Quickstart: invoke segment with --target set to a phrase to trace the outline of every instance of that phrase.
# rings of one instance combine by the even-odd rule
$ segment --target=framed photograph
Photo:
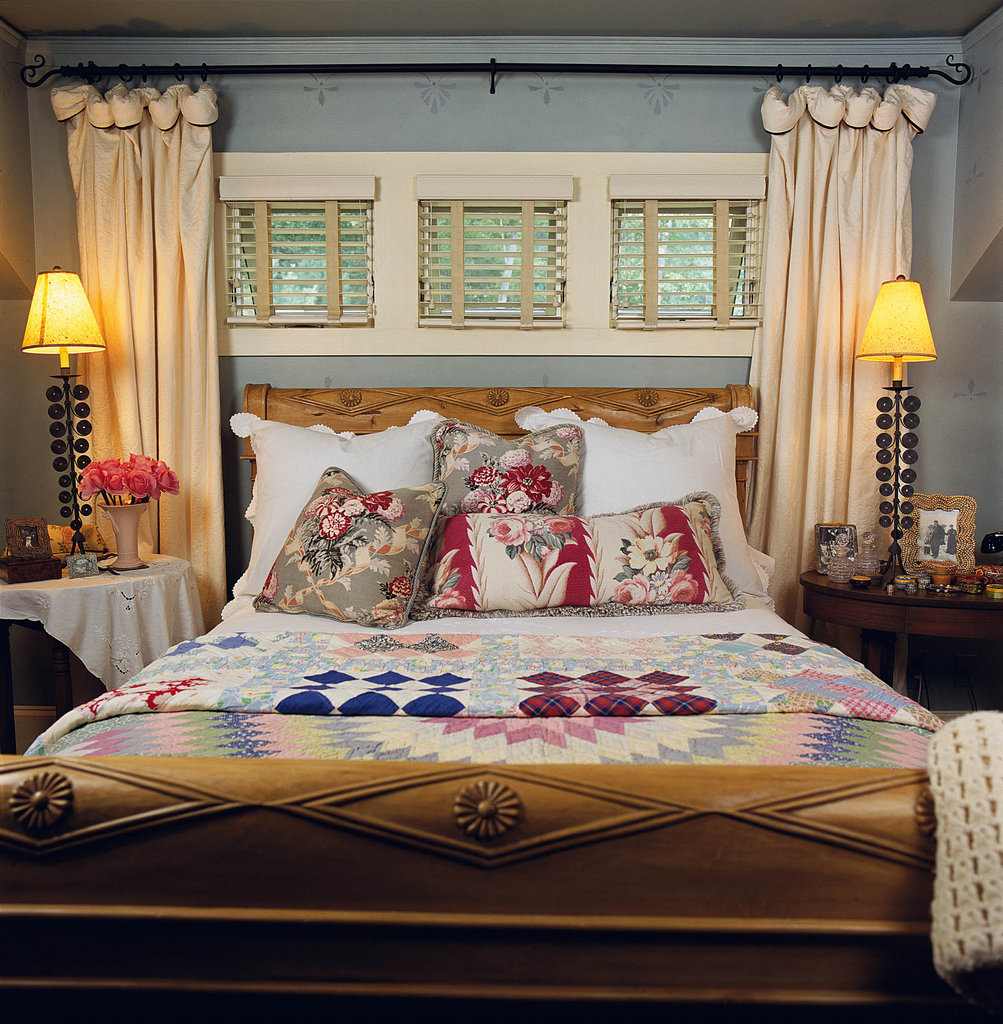
[[[51,548],[46,521],[42,517],[24,518],[12,518],[5,519],[6,541],[9,557],[16,559],[47,559],[52,557]]]
[[[911,526],[905,531],[902,543],[903,562],[907,571],[929,571],[932,564],[947,565],[955,572],[971,572],[975,566],[974,551],[976,501],[969,496],[914,493],[911,499],[914,509]]]
[[[67,556],[66,561],[69,579],[99,576],[100,570],[97,561],[97,556],[93,551],[80,554],[72,554]]]
[[[855,525],[846,523],[821,523],[815,525],[816,551],[816,571],[821,574],[828,574],[829,563],[840,545],[845,545],[850,556],[857,554],[857,533]]]

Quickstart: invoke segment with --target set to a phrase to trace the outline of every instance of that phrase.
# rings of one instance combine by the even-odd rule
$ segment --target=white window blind
[[[232,323],[282,325],[311,324],[373,324],[372,199],[312,199],[252,199],[226,201],[226,253],[230,319]]]
[[[613,198],[612,207],[611,323],[615,326],[639,326],[645,328],[676,325],[748,326],[760,317],[761,262],[760,199],[659,199]]]
[[[419,324],[460,327],[470,325],[562,326],[566,260],[566,221],[564,201],[524,199],[420,199],[419,204]]]

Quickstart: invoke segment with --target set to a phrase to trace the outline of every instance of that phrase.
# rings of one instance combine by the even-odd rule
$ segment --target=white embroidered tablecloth
[[[203,633],[203,618],[193,570],[187,561],[166,555],[150,555],[148,568],[76,579],[64,579],[10,585],[0,582],[0,618],[9,620],[28,619],[39,621],[47,633],[73,651],[89,671],[109,689],[121,685],[172,646]]]

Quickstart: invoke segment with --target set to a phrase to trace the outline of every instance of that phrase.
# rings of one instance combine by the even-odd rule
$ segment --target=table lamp
[[[900,277],[882,284],[856,354],[857,359],[893,362],[892,384],[884,389],[892,393],[877,401],[878,416],[875,422],[881,432],[877,436],[877,451],[879,491],[883,499],[879,505],[879,525],[892,528],[887,575],[893,576],[903,570],[900,542],[904,531],[912,526],[913,505],[911,501],[916,472],[913,467],[918,458],[916,428],[920,421],[917,412],[921,404],[917,395],[903,395],[912,388],[903,385],[903,362],[936,360],[937,356],[919,282]]]
[[[87,438],[91,431],[88,387],[82,384],[71,385],[69,355],[102,351],[107,347],[77,274],[55,267],[52,271],[40,273],[37,278],[22,346],[24,352],[59,354],[61,373],[52,376],[62,384],[49,386],[45,393],[49,403],[51,450],[54,455],[53,467],[59,475],[61,514],[74,532],[71,553],[83,552],[82,517],[92,513],[91,505],[80,505],[77,484],[78,474],[91,460],[87,454],[90,444]]]

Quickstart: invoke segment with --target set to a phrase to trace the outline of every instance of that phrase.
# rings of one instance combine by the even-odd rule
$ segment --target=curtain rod
[[[317,75],[353,74],[422,73],[434,72],[451,74],[482,73],[489,76],[490,94],[495,94],[498,76],[507,73],[563,72],[568,73],[733,76],[775,76],[779,84],[786,74],[810,82],[813,77],[833,78],[838,85],[844,77],[857,78],[865,85],[871,77],[891,83],[937,75],[953,85],[965,85],[972,77],[972,66],[955,60],[952,53],[945,61],[954,74],[925,66],[899,65],[894,62],[882,67],[831,65],[827,66],[731,65],[522,62],[498,61],[475,62],[299,64],[181,65],[97,65],[93,62],[64,65],[50,70],[36,80],[36,76],[45,64],[43,55],[35,55],[33,64],[22,66],[20,78],[27,87],[37,88],[54,76],[79,77],[92,84],[102,79],[116,77],[126,82],[139,77],[144,81],[151,76],[173,76],[182,82],[186,76],[199,76],[204,81],[211,75],[270,75],[307,73]]]

